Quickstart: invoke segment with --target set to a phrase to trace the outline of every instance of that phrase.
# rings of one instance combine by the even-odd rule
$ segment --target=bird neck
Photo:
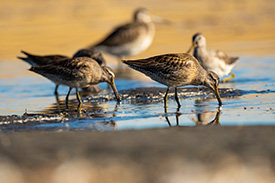
[[[207,80],[208,74],[206,70],[200,65],[199,68],[200,66],[199,72],[196,73],[198,73],[196,78],[194,82],[195,83],[197,84],[195,85],[202,85],[206,86],[207,84]]]
[[[198,43],[197,47],[199,48],[206,49],[206,42],[202,42]]]
[[[109,84],[112,80],[114,76],[114,73],[112,71],[111,72],[107,66],[103,66],[102,69],[103,73],[102,71],[102,77],[101,81],[104,82],[108,82]]]
[[[108,82],[109,80],[109,76],[108,78],[109,74],[105,71],[103,69],[101,80],[101,82]]]

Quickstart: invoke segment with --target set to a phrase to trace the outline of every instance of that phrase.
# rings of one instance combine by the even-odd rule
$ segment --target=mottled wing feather
[[[84,57],[79,57],[81,58],[76,58],[68,60],[64,60],[59,63],[60,64],[54,65],[47,65],[35,67],[32,67],[30,70],[35,72],[48,78],[51,79],[50,77],[59,77],[63,79],[64,80],[75,80],[80,79],[83,77],[85,77],[85,74],[80,71],[82,70],[89,67],[89,61],[93,60],[92,59]],[[94,62],[94,64],[96,63],[98,62]],[[100,67],[99,64],[98,67]],[[79,72],[74,72],[77,71]]]
[[[200,66],[198,62],[194,57],[189,54],[182,53],[180,54],[169,54],[152,57],[145,59],[139,60],[135,60],[123,61],[124,63],[148,76],[152,79],[161,83],[168,86],[175,86],[173,87],[183,86],[192,82],[192,81],[197,74],[197,70]]]
[[[165,54],[167,55],[162,55],[148,58],[146,59],[136,60],[122,61],[126,64],[133,68],[142,72],[146,74],[154,73],[158,75],[162,75],[164,77],[168,77],[175,76],[176,78],[176,73],[181,70],[186,69],[192,69],[194,66],[194,61],[197,62],[194,58],[194,57],[188,54]]]
[[[70,59],[69,57],[60,55],[50,55],[48,56],[42,56],[41,58],[37,58],[35,61],[37,64],[43,66],[41,65],[57,64],[62,61]]]
[[[54,77],[58,77],[67,80],[73,80],[77,78],[74,74],[74,72],[68,68],[63,67],[59,66],[49,65],[44,66],[32,67],[30,70],[43,76],[51,80],[53,76]],[[58,76],[57,74],[58,72]]]
[[[142,28],[143,29],[147,29],[146,24],[140,23],[130,23],[116,28],[109,36],[101,42],[96,45],[97,46],[103,45],[106,46],[115,46],[127,43],[132,41],[136,39],[138,36]]]

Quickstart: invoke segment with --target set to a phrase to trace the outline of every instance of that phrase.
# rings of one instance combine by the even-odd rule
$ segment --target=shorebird
[[[221,82],[226,82],[231,79],[235,78],[235,74],[231,71],[236,64],[239,57],[230,57],[226,54],[221,51],[217,50],[214,50],[206,47],[206,39],[202,33],[196,33],[192,38],[192,45],[190,48],[187,52],[187,53],[191,52],[192,49],[194,49],[193,55],[200,63],[204,69],[215,72],[219,77],[222,77],[226,75],[231,74],[231,77],[225,78]]]
[[[86,87],[90,85],[97,84],[103,82],[107,82],[111,86],[116,98],[118,102],[121,100],[116,88],[114,81],[115,76],[113,72],[109,67],[105,66],[100,66],[94,59],[87,57],[78,57],[67,60],[64,61],[54,65],[34,66],[30,68],[30,70],[43,76],[56,83],[62,84],[70,87],[69,91],[66,97],[66,106],[68,106],[68,101],[71,90],[74,88],[76,89],[76,94],[79,104],[79,108],[82,104],[78,89],[78,88],[82,88]]]
[[[45,56],[31,54],[24,51],[20,51],[28,57],[17,57],[20,59],[28,63],[32,66],[36,66],[53,65],[57,65],[66,60],[70,60],[71,58],[67,56],[61,55],[43,55]],[[102,66],[106,66],[106,62],[101,53],[98,51],[94,49],[79,49],[73,56],[73,58],[80,57],[89,57],[94,59],[94,60],[98,62],[98,64]],[[99,91],[100,89],[98,86],[94,85],[95,86],[91,86],[87,89],[84,90],[91,91]],[[60,84],[57,81],[54,94],[57,96],[58,94],[58,88]]]
[[[164,97],[164,109],[167,114],[167,99],[168,93],[170,88],[175,87],[175,99],[178,105],[178,109],[181,106],[179,100],[177,93],[177,87],[189,85],[203,85],[213,90],[221,107],[222,103],[218,90],[219,80],[218,75],[211,71],[206,71],[192,55],[185,53],[180,53],[178,54],[166,54],[152,57],[144,59],[134,60],[123,60],[123,62],[132,68],[141,72],[148,76],[152,79],[158,82],[167,86],[168,87],[166,93]]]
[[[157,23],[166,23],[170,22],[161,18],[150,15],[149,11],[143,8],[138,8],[134,13],[133,19],[130,23],[116,27],[107,37],[98,43],[94,45],[90,46],[90,48],[94,48],[107,53],[114,55],[119,58],[127,57],[138,54],[143,51],[147,49],[151,44],[155,33],[155,27],[153,22]]]
[[[73,56],[73,58],[80,57],[87,57],[92,58],[101,66],[106,66],[106,64],[107,64],[105,59],[103,57],[100,51],[98,51],[92,48],[88,49],[81,49],[76,52]]]

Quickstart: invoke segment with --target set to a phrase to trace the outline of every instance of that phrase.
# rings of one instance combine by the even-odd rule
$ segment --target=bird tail
[[[22,60],[26,62],[28,62],[28,58],[27,57],[23,57],[17,56],[17,58]]]
[[[240,57],[231,57],[230,60],[230,65],[236,63],[239,58]]]
[[[32,57],[33,55],[22,50],[21,49],[21,53],[22,53],[29,57]]]
[[[28,57],[22,57],[18,56],[17,58],[22,60],[33,66],[37,66],[37,63],[34,62],[34,58],[35,56],[26,52],[22,50],[21,52],[27,56]]]

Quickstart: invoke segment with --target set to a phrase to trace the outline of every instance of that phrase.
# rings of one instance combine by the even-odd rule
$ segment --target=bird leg
[[[177,87],[175,87],[175,99],[178,105],[178,109],[177,110],[181,107],[181,105],[179,101],[179,99],[177,93]]]
[[[60,107],[60,103],[59,96],[57,95],[55,95],[57,103],[57,107],[59,114],[61,112]]]
[[[54,94],[57,96],[58,96],[58,89],[59,85],[57,83],[56,85]]]
[[[169,90],[170,89],[168,86],[166,93],[164,97],[164,108],[166,114],[167,112],[167,101]]]
[[[77,87],[76,90],[76,96],[79,103],[79,106],[83,105],[82,104],[81,98]]]
[[[223,79],[221,82],[224,83],[234,78],[235,78],[235,74],[232,72],[230,72],[231,76]]]
[[[165,117],[167,122],[170,128],[172,126],[168,117],[168,115]]]
[[[179,125],[179,116],[182,114],[179,113],[180,105],[179,105],[176,111],[176,121],[178,127]]]
[[[81,98],[77,87],[76,89],[76,93],[77,99],[79,103],[78,108],[77,106],[77,111],[79,115],[83,109],[84,113],[85,112],[87,111],[81,107],[82,105],[82,103]]]
[[[68,93],[66,97],[66,108],[68,108],[68,101],[70,93],[72,89],[70,86]]]
[[[214,120],[213,120],[207,125],[220,125],[219,118],[220,120],[220,114],[221,112],[220,107],[219,107],[215,117]]]

